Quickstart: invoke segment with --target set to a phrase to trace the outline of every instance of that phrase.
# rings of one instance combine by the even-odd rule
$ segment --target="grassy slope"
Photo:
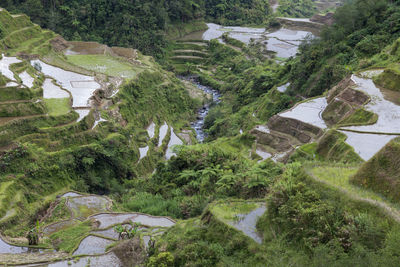
[[[146,68],[134,67],[130,64],[122,59],[117,58],[107,55],[71,55],[67,57],[68,61],[73,64],[92,71],[97,72],[103,73],[112,76],[116,76],[125,77],[129,79],[135,78],[139,73]]]
[[[392,141],[388,144],[370,160],[363,165],[352,180],[352,183],[367,188],[384,195],[393,202],[398,203],[400,199],[399,189],[400,191],[400,163],[399,159],[400,149],[400,139],[398,138]]]

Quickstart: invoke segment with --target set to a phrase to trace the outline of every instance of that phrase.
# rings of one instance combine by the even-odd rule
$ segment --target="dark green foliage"
[[[380,211],[368,204],[352,200],[333,189],[314,182],[304,173],[299,164],[285,166],[286,170],[280,179],[275,180],[267,202],[268,206],[267,212],[258,220],[257,227],[263,234],[263,243],[258,245],[238,231],[220,221],[209,209],[205,210],[200,219],[193,219],[182,222],[173,227],[157,242],[155,253],[149,261],[154,262],[167,254],[173,266],[325,266],[362,266],[366,263],[371,266],[395,266],[399,257],[396,252],[400,229]]]
[[[28,102],[26,103],[16,103],[0,104],[0,117],[16,117],[21,116],[34,115],[43,114],[47,112],[45,106],[43,102],[33,103],[35,102]]]
[[[262,196],[271,180],[274,177],[280,173],[280,168],[271,162],[267,162],[261,165],[254,165],[248,160],[234,153],[217,148],[217,146],[210,145],[206,146],[185,147],[180,150],[177,157],[171,160],[168,164],[159,166],[156,173],[152,178],[154,182],[154,191],[163,194],[164,190],[162,188],[168,185],[171,189],[179,189],[186,195],[191,196],[199,194],[202,195],[211,195],[215,194],[225,196],[257,197]],[[168,196],[168,192],[163,195]]]
[[[235,266],[262,266],[261,262],[265,262],[267,255],[262,253],[262,249],[254,244],[241,233],[228,226],[221,222],[208,212],[203,217],[203,221],[193,220],[189,220],[184,227],[180,225],[173,227],[162,239],[158,245],[156,255],[162,255],[160,248],[164,245],[168,251],[173,255],[174,264],[170,266],[229,266],[229,263]]]
[[[177,24],[186,23],[206,17],[223,24],[261,24],[267,21],[269,2],[265,0],[253,0],[249,1],[239,0],[222,1],[218,0],[209,1],[177,0],[120,0],[116,1],[96,0],[49,1],[31,0],[11,0],[0,2],[1,6],[12,11],[22,12],[30,16],[33,21],[45,28],[51,29],[69,40],[79,40],[95,41],[112,46],[134,47],[147,54],[151,54],[158,57],[162,57],[162,49],[166,44],[165,31]]]
[[[2,25],[0,23],[0,39],[4,38],[6,34],[4,29]]]
[[[149,180],[133,182],[127,185],[132,187],[133,198],[126,196],[123,200],[123,205],[127,210],[144,212],[156,215],[166,215],[177,218],[188,218],[200,215],[207,204],[215,198],[237,197],[248,198],[263,197],[272,181],[282,171],[279,166],[269,161],[259,165],[235,153],[219,148],[217,144],[207,144],[180,148],[176,156],[166,163],[158,165],[156,173]]]
[[[141,125],[147,125],[154,115],[154,111],[159,111],[160,117],[166,120],[186,119],[190,116],[190,112],[195,108],[195,102],[189,98],[189,95],[180,82],[174,76],[163,76],[163,74],[159,72],[154,72],[152,73],[147,71],[140,74],[140,77],[126,85],[120,95],[122,102],[120,106],[120,111],[123,117],[127,119],[129,122]]]
[[[217,40],[212,40],[209,45],[209,53],[210,55],[206,64],[211,69],[215,69],[212,74],[200,73],[200,81],[215,88],[220,90],[223,94],[223,102],[217,106],[213,107],[206,119],[205,126],[209,134],[209,140],[213,140],[222,136],[233,136],[239,133],[240,128],[244,131],[249,130],[256,125],[257,119],[253,114],[257,114],[257,117],[265,120],[288,107],[295,102],[295,98],[272,90],[280,82],[284,75],[285,68],[270,60],[261,61],[256,58],[247,56],[243,53],[235,50],[230,47],[219,44]]]
[[[317,10],[312,0],[279,0],[279,6],[277,10],[278,14],[283,17],[310,17],[315,14]]]
[[[257,25],[262,24],[266,22],[266,16],[269,12],[269,4],[267,0],[250,0],[246,1],[242,0],[205,0],[205,8],[206,16],[210,18],[218,23],[226,25],[258,24]]]
[[[383,218],[366,204],[350,201],[333,190],[311,181],[301,169],[299,164],[288,165],[283,177],[273,187],[272,192],[267,202],[268,206],[267,212],[260,221],[259,226],[265,230],[264,237],[274,238],[270,235],[281,235],[293,245],[304,248],[317,258],[320,254],[315,254],[322,246],[327,245],[333,249],[332,253],[344,253],[348,256],[341,255],[339,258],[354,261],[363,254],[362,250],[371,250],[378,251],[385,247],[385,241],[391,229],[396,230],[391,225],[390,220]],[[375,260],[379,258],[377,253]],[[382,261],[384,256],[380,255]]]

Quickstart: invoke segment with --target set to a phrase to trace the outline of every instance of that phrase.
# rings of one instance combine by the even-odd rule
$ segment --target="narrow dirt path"
[[[393,219],[397,222],[400,223],[400,210],[391,206],[391,205],[387,203],[382,201],[376,200],[370,198],[362,197],[351,192],[339,186],[334,185],[324,180],[320,179],[314,175],[310,169],[305,169],[307,174],[311,177],[316,181],[334,187],[347,196],[357,201],[360,201],[368,203],[373,205],[382,210]]]

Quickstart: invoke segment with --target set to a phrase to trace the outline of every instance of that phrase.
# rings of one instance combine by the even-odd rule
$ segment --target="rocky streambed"
[[[202,85],[199,81],[197,76],[191,75],[193,76],[180,76],[179,78],[182,80],[189,81],[196,87],[202,91],[206,94],[212,96],[212,101],[204,104],[198,111],[197,116],[195,121],[191,123],[192,128],[196,131],[196,137],[199,142],[203,142],[207,136],[204,130],[204,125],[205,119],[209,112],[210,108],[213,104],[217,104],[221,102],[221,94],[216,90],[208,86]]]

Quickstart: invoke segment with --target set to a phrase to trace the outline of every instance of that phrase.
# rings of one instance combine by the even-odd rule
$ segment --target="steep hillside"
[[[97,43],[70,43],[30,22],[26,16],[11,16],[6,10],[0,10],[0,24],[5,33],[0,41],[3,55],[1,61],[2,83],[0,87],[0,148],[1,186],[4,190],[4,199],[1,203],[0,221],[1,229],[13,234],[20,234],[34,224],[39,215],[59,193],[69,188],[101,193],[122,193],[122,183],[152,172],[158,160],[163,159],[165,150],[170,149],[169,141],[173,132],[185,127],[197,102],[191,99],[185,87],[171,74],[163,71],[152,58],[146,57],[134,50],[115,47],[111,48]]]
[[[370,67],[376,63],[377,58],[373,56],[379,53],[389,45],[399,38],[400,35],[399,20],[400,9],[398,1],[388,1],[384,0],[376,1],[357,1],[347,3],[335,13],[335,22],[333,26],[325,29],[321,34],[321,38],[312,40],[307,43],[302,45],[300,56],[292,60],[288,79],[292,82],[291,89],[292,94],[301,94],[305,96],[314,96],[319,95],[336,84],[353,71]]]
[[[347,1],[343,7],[338,7],[336,1],[266,1],[262,0],[196,1],[125,1],[70,1],[8,0],[5,4],[14,11],[23,10],[33,15],[33,20],[64,34],[70,41],[31,22],[29,17],[0,10],[0,265],[141,266],[397,266],[399,261],[400,227],[400,209],[398,205],[398,163],[400,127],[400,94],[398,89],[399,37],[398,19],[400,10],[398,1]],[[336,10],[318,21],[309,17],[316,11]],[[158,55],[158,62],[141,52]],[[282,16],[305,16],[309,18],[276,18]]]
[[[204,18],[219,23],[232,25],[255,24],[259,25],[265,23],[268,19],[269,9],[268,0],[257,0],[245,1],[241,0],[215,1],[170,0],[166,1],[150,0],[139,0],[131,1],[123,0],[111,2],[95,0],[56,2],[52,2],[36,0],[14,0],[10,1],[1,1],[0,6],[12,11],[25,13],[30,16],[32,20],[45,28],[51,29],[69,40],[82,41],[97,41],[112,46],[133,47],[146,54],[162,57],[162,49],[167,43],[165,32],[172,37],[179,37],[188,32],[205,29]]]

